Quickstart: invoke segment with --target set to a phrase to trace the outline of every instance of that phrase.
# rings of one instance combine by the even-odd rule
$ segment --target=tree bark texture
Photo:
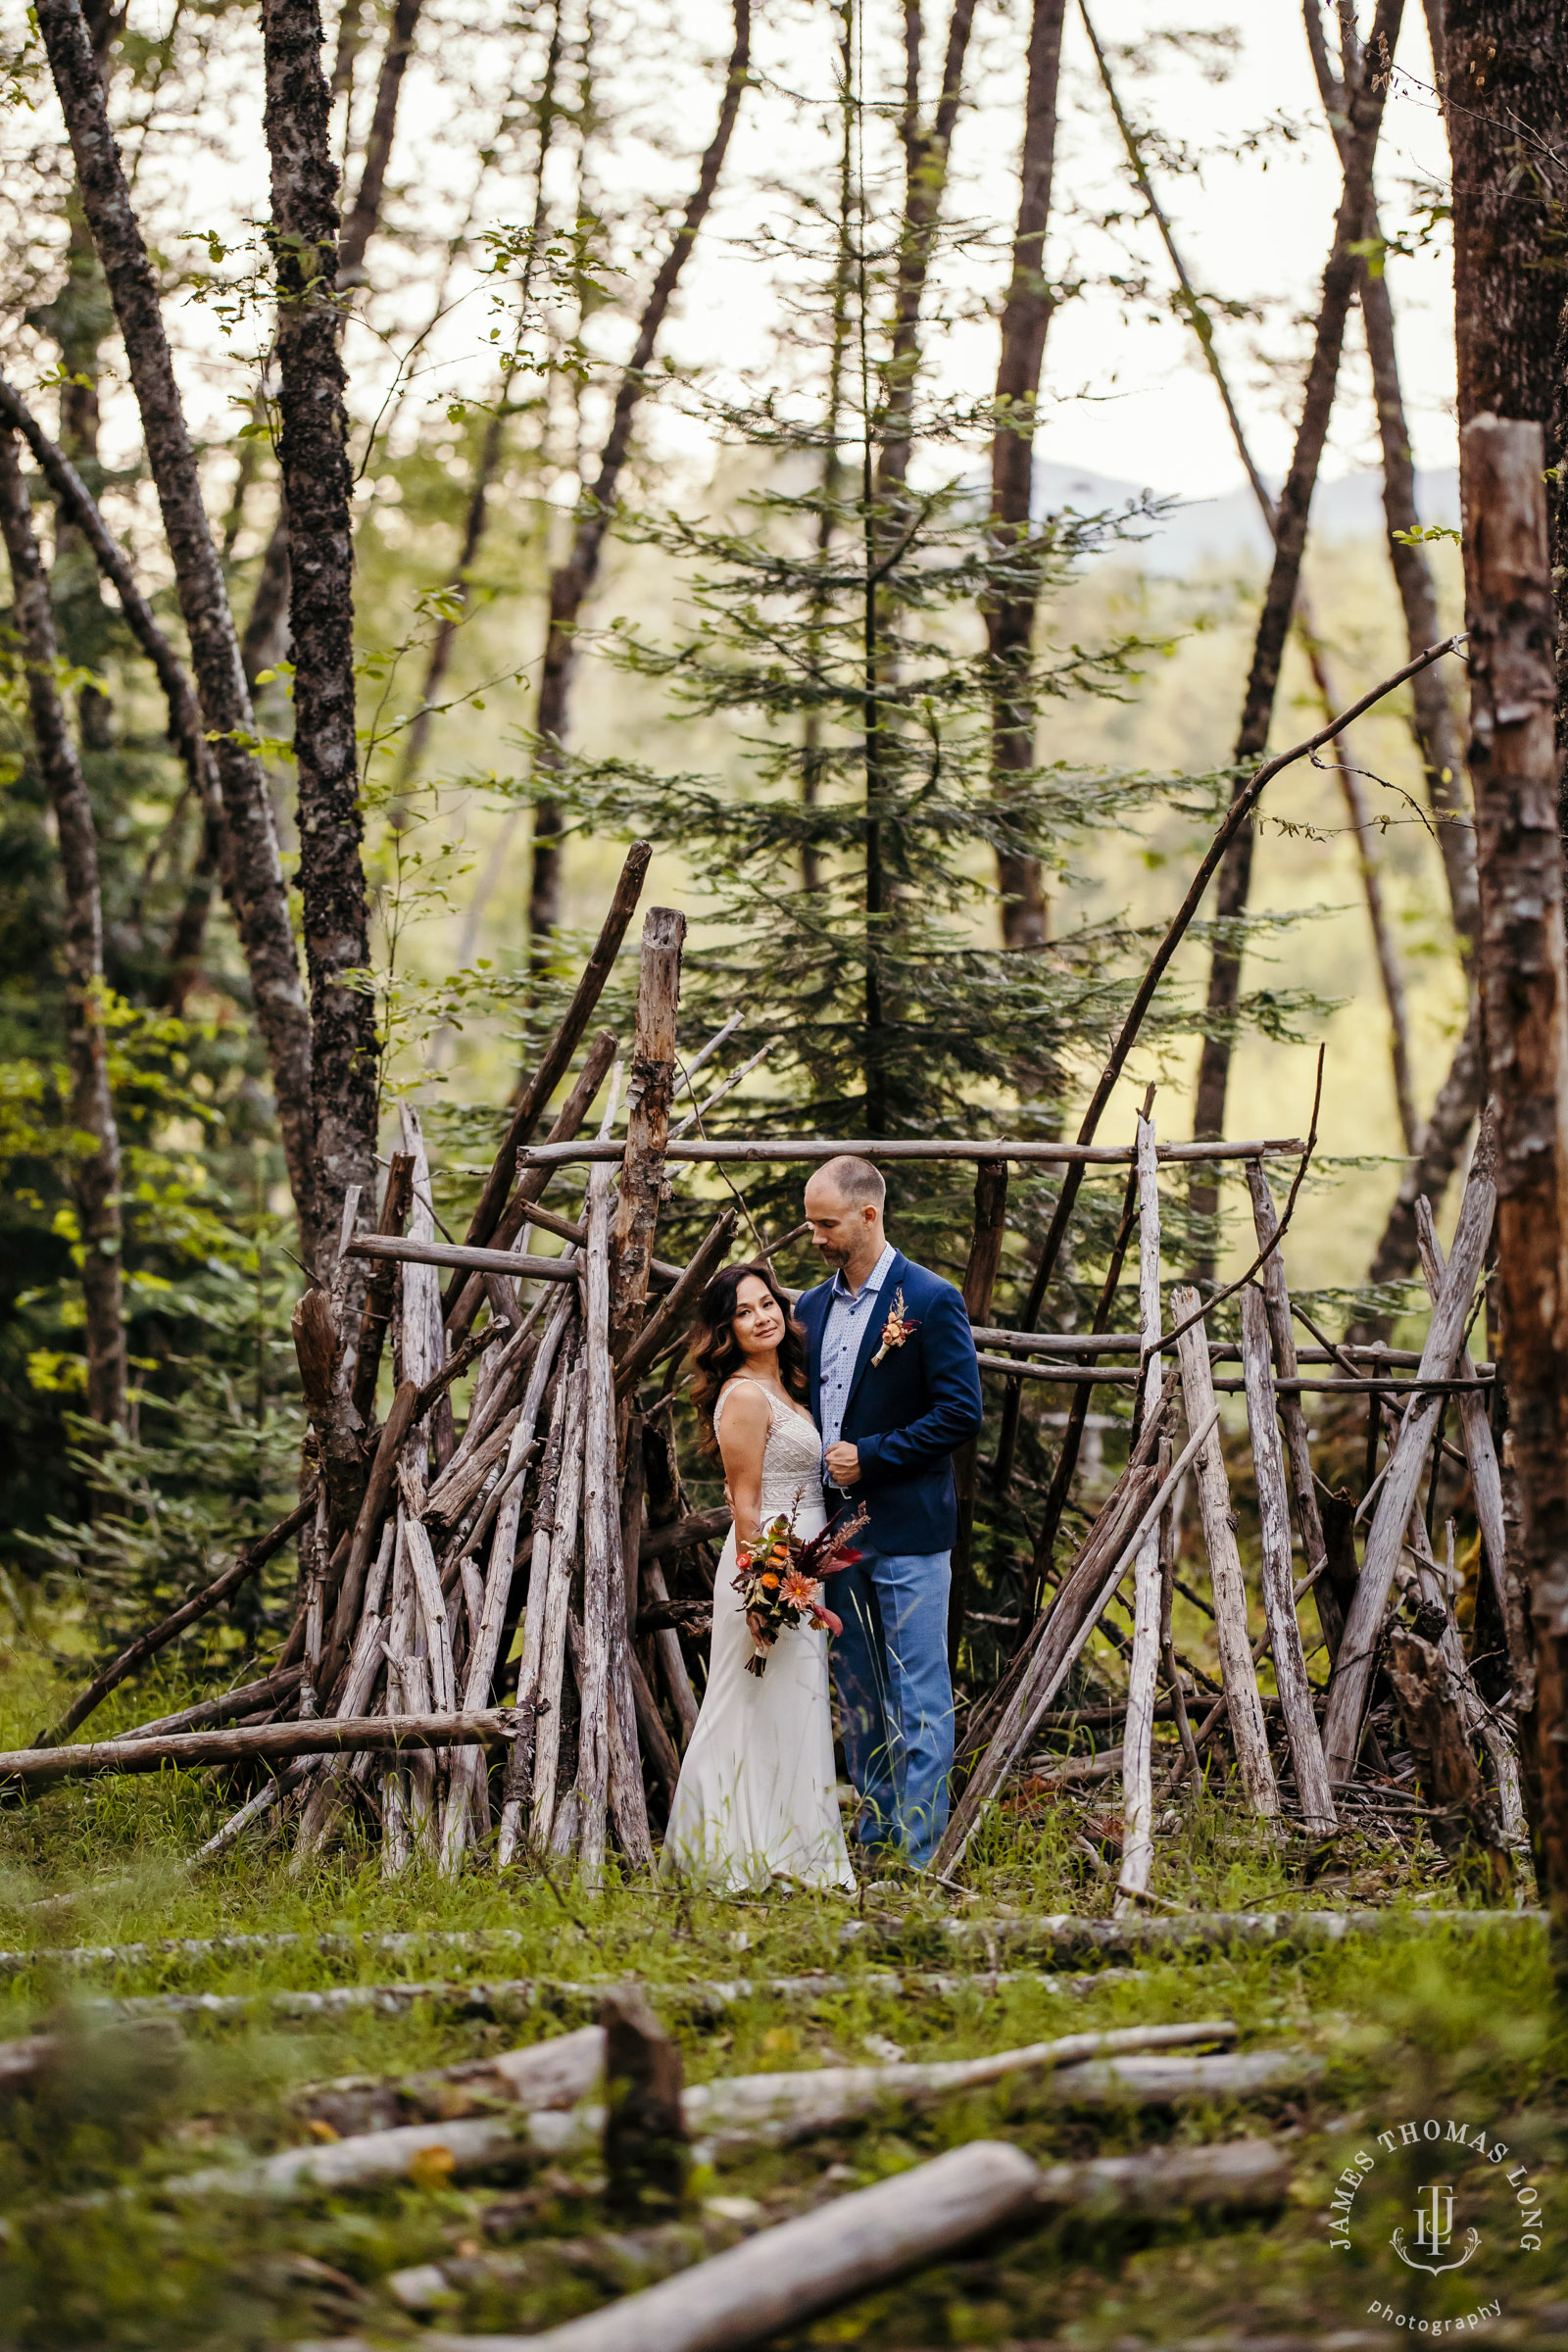
[[[1000,554],[1011,557],[1006,587],[992,596],[985,615],[992,670],[992,786],[1001,800],[1009,798],[1013,780],[1036,765],[1034,710],[1028,684],[1038,601],[1038,569],[1025,552],[1032,531],[1033,449],[1040,376],[1054,295],[1044,273],[1044,247],[1051,208],[1064,0],[1035,0],[1030,26],[1019,195],[1011,275],[1003,311],[995,401],[1007,404],[1008,421],[999,425],[992,442],[991,528]],[[1009,947],[1043,946],[1048,936],[1048,915],[1039,859],[998,851],[1004,943]]]
[[[1521,1735],[1539,1754],[1542,1850],[1559,1975],[1568,1969],[1568,970],[1565,966],[1562,862],[1557,831],[1552,596],[1540,423],[1480,416],[1461,431],[1461,476],[1472,707],[1470,761],[1475,792],[1483,924],[1480,962],[1489,1081],[1495,1103],[1498,1262],[1511,1446],[1522,1513],[1522,1573],[1535,1631],[1538,1691],[1534,1725],[1522,1716]]]
[[[81,766],[56,681],[59,659],[49,586],[34,529],[16,433],[0,427],[0,520],[12,580],[12,618],[21,646],[35,753],[56,822],[64,905],[63,942],[66,967],[67,1060],[71,1079],[70,1123],[80,1142],[72,1151],[72,1185],[77,1218],[84,1309],[87,1414],[105,1427],[124,1424],[126,1405],[126,1349],[122,1315],[121,1147],[108,1074],[102,915],[96,828]]]
[[[1353,246],[1363,237],[1371,204],[1373,158],[1382,122],[1390,66],[1398,35],[1404,0],[1379,0],[1359,80],[1349,102],[1343,189],[1331,254],[1324,273],[1314,342],[1292,463],[1276,508],[1275,554],[1258,624],[1234,757],[1238,768],[1250,767],[1266,747],[1305,544],[1308,513],[1326,441],[1348,318],[1359,270]],[[1195,1112],[1195,1136],[1215,1138],[1222,1133],[1232,1046],[1230,1031],[1240,995],[1241,959],[1239,942],[1222,936],[1212,952]],[[1215,913],[1222,922],[1234,923],[1245,913],[1250,888],[1254,836],[1250,825],[1239,832],[1220,868]],[[1212,1185],[1195,1185],[1194,1207],[1211,1216],[1216,1201]]]
[[[374,1177],[376,1049],[373,998],[347,978],[369,966],[368,910],[362,856],[353,639],[353,548],[345,369],[339,353],[337,172],[329,143],[330,91],[320,63],[322,29],[318,0],[264,0],[265,125],[271,166],[271,243],[278,296],[275,337],[281,423],[278,450],[287,518],[301,888],[312,1016],[313,1188],[318,1252],[334,1245],[346,1191],[357,1183],[368,1200]]]
[[[254,736],[254,721],[218,553],[212,536],[151,269],[108,116],[106,96],[78,0],[42,0],[36,14],[70,137],[82,202],[119,319],[168,542],[206,727],[212,733],[223,803],[227,867],[235,913],[270,1071],[291,1190],[309,1254],[314,1255],[316,1222],[312,1190],[311,1032],[290,921],[270,800],[259,760],[247,746]]]
[[[1563,303],[1561,268],[1544,266],[1560,247],[1568,190],[1568,27],[1557,0],[1446,0],[1445,19],[1446,125],[1452,157],[1457,402],[1461,426],[1484,414],[1538,422],[1549,440],[1559,391],[1554,359]]]
[[[971,1326],[987,1324],[1004,1238],[1008,1172],[1005,1160],[982,1161],[977,1167],[974,1200],[974,1221],[961,1292]],[[978,1438],[968,1439],[954,1455],[958,1529],[953,1550],[948,1628],[949,1662],[956,1665],[962,1637],[972,1576],[973,1529],[978,1459]]]
[[[646,917],[642,941],[634,1048],[629,1077],[627,1137],[612,1238],[609,1341],[612,1355],[619,1355],[637,1336],[647,1297],[673,1087],[681,957],[687,919],[676,909],[653,906]]]
[[[1546,466],[1556,469],[1568,445],[1568,304],[1564,301],[1563,245],[1568,223],[1568,24],[1555,0],[1448,0],[1443,11],[1441,86],[1452,158],[1457,409],[1461,426],[1483,414],[1537,421],[1544,427]],[[1559,750],[1568,745],[1568,504],[1557,482],[1547,481],[1547,514],[1554,564]]]
[[[711,203],[730,141],[750,68],[751,0],[733,0],[734,38],[714,135],[703,157],[695,188],[644,307],[633,350],[619,380],[609,429],[592,486],[580,502],[567,560],[553,571],[537,718],[541,795],[535,802],[528,927],[535,956],[559,923],[561,808],[544,788],[565,739],[579,617],[597,578],[621,472],[630,449],[632,426],[659,337],[681,274]]]

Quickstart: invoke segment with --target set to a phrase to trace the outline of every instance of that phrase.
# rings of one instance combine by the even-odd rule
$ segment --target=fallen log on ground
[[[1544,1908],[1470,1908],[1189,1913],[1119,1921],[1066,1914],[1004,1920],[982,1918],[942,1920],[938,1932],[956,1956],[973,1952],[994,1970],[1004,1951],[1023,1958],[1034,1949],[1056,1957],[1135,1954],[1187,1943],[1203,1950],[1277,1944],[1302,1950],[1337,1943],[1350,1936],[1443,1932],[1469,1935],[1498,1930],[1538,1932],[1547,1924]],[[17,1977],[38,1970],[57,1971],[247,1960],[287,1951],[354,1960],[369,1955],[400,1957],[434,1951],[483,1952],[516,1950],[530,1940],[520,1930],[435,1930],[308,1936],[288,1932],[195,1938],[166,1938],[94,1946],[0,1950],[0,1977]],[[845,1949],[862,1943],[879,1952],[897,1953],[906,1939],[928,1954],[933,1925],[929,1911],[907,1919],[847,1922],[838,1938]],[[786,1982],[853,1989],[866,1979],[802,1978]],[[655,1998],[677,1988],[654,1985]]]
[[[597,2007],[617,1980],[525,1979],[409,1982],[231,1993],[167,1993],[122,1996],[91,2004],[109,2014],[127,2016],[200,2016],[217,2020],[240,2020],[265,2012],[291,2019],[335,2018],[366,2010],[396,2017],[422,2006],[443,2015],[515,2021],[537,2013]],[[1111,1966],[1089,1974],[1054,1975],[1030,1969],[954,1973],[919,1971],[758,1980],[693,1981],[643,1987],[656,2007],[715,2016],[754,1999],[807,2007],[843,1999],[993,1996],[1019,1984],[1061,1997],[1086,1998],[1106,1984],[1127,1981],[1134,1971]]]
[[[273,1763],[316,1754],[499,1745],[515,1736],[516,1710],[506,1708],[471,1713],[303,1720],[250,1728],[113,1740],[65,1748],[38,1748],[0,1752],[0,1782],[15,1778],[35,1785],[71,1778],[157,1771],[167,1764],[192,1769],[240,1762]]]
[[[429,2352],[523,2352],[524,2346],[573,2352],[743,2352],[848,2301],[913,2268],[931,2264],[994,2230],[1074,2212],[1103,2222],[1119,2216],[1172,2219],[1193,2209],[1271,2210],[1283,2201],[1289,2185],[1290,2154],[1263,2140],[1245,2140],[1041,2168],[1005,2142],[976,2141],[770,2230],[659,2284],[538,2336],[423,2334]]]
[[[956,1951],[980,1951],[993,1966],[1003,1953],[1091,1958],[1104,1952],[1121,1956],[1178,1948],[1216,1950],[1234,1944],[1251,1948],[1271,1946],[1307,1950],[1337,1943],[1350,1936],[1441,1931],[1471,1935],[1494,1929],[1539,1930],[1547,1924],[1545,1910],[1468,1909],[1195,1913],[1117,1920],[1062,1915],[1014,1920],[947,1920],[943,1938]],[[897,1953],[906,1933],[920,1947],[929,1947],[931,1922],[923,1918],[916,1922],[850,1923],[840,1932],[842,1943],[865,1940],[878,1952]]]
[[[681,2104],[687,2132],[714,2153],[762,2145],[784,2145],[863,2120],[885,2104],[925,2100],[983,2086],[1021,2073],[1046,2073],[1095,2057],[1122,2056],[1235,2036],[1228,2020],[1195,2024],[1083,2034],[971,2060],[812,2070],[797,2074],[736,2077],[687,2088]],[[285,2197],[365,2186],[416,2176],[439,2148],[454,2178],[532,2163],[577,2161],[600,2148],[605,2108],[581,2103],[568,2109],[524,2106],[516,2112],[416,2123],[283,2150],[248,2166],[213,2168],[164,2184],[170,2194]],[[1181,2095],[1161,2077],[1153,2103],[1164,2104]],[[1136,2080],[1127,2077],[1116,2095],[1137,2099]]]
[[[137,1637],[89,1684],[53,1727],[38,1735],[33,1746],[40,1749],[58,1745],[135,1669],[171,1642],[187,1627],[220,1606],[309,1522],[316,1510],[316,1491],[314,1486],[289,1514],[240,1552],[226,1570],[163,1620]]]
[[[1306,2086],[1321,2078],[1325,2062],[1305,2052],[1281,2050],[1236,2053],[1210,2057],[1132,2057],[1089,2062],[1060,2070],[1052,2080],[1052,2098],[1073,2106],[1147,2107],[1254,2098]]]
[[[415,2122],[453,2120],[469,2112],[488,2112],[500,2100],[527,2112],[572,2107],[588,2097],[599,2084],[604,2071],[605,2035],[597,2024],[524,2047],[400,2078],[353,2078],[304,2086],[288,2100],[294,2116],[329,2127],[339,2138],[396,2129]]]

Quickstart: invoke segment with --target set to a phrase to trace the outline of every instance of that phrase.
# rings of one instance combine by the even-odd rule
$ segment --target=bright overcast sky
[[[1092,0],[1102,40],[1124,56],[1117,70],[1128,110],[1201,168],[1155,167],[1158,186],[1202,292],[1262,307],[1258,319],[1222,319],[1219,337],[1259,463],[1277,476],[1287,465],[1310,317],[1332,229],[1340,174],[1321,117],[1297,0],[1200,1],[1183,17],[1165,0]],[[1159,304],[1095,284],[1056,312],[1046,357],[1042,456],[1192,498],[1224,492],[1242,478],[1214,394],[1184,324],[1163,311],[1169,269],[1133,194],[1075,5],[1069,0],[1050,270],[1063,280],[1143,267]],[[731,394],[777,375],[778,282],[754,240],[783,217],[775,181],[823,181],[832,170],[834,20],[824,0],[771,0],[755,12],[754,70],[720,195],[686,276],[665,345],[700,382]],[[427,321],[442,248],[469,210],[479,225],[526,219],[532,159],[524,141],[475,189],[475,165],[509,79],[526,96],[538,62],[495,29],[510,13],[502,0],[428,0],[393,155],[391,223],[421,237],[422,250],[395,262],[384,239],[370,254],[377,335],[356,329],[348,343],[358,416],[375,415],[389,374]],[[715,117],[716,70],[731,38],[727,0],[598,0],[606,124],[594,167],[613,213],[654,198],[679,206]],[[960,320],[929,332],[933,369],[963,398],[984,398],[995,370],[997,306],[1015,200],[1028,4],[980,0],[954,166],[949,220],[989,231],[989,239],[942,257],[943,305]],[[138,171],[151,232],[172,254],[201,256],[199,233],[212,228],[242,250],[267,213],[267,162],[261,138],[258,24],[229,16],[204,88],[155,120]],[[1416,462],[1427,468],[1453,464],[1451,301],[1446,237],[1390,265]],[[1415,191],[1445,177],[1446,145],[1432,94],[1423,11],[1410,5],[1378,164],[1385,231],[1398,232],[1420,218]],[[246,397],[270,325],[266,302],[226,344],[212,314],[175,299],[169,307],[195,421],[220,428],[228,402]],[[421,348],[403,430],[455,390],[487,392],[493,373],[485,287],[470,269],[466,298]],[[1374,423],[1355,321],[1325,471],[1332,476],[1376,463]],[[700,480],[710,456],[702,425],[668,400],[651,433]],[[893,0],[869,0],[866,18],[873,90],[893,88],[901,16]],[[1233,31],[1239,44],[1228,77],[1216,82],[1161,34]],[[131,26],[150,33],[167,22],[175,0],[131,0]],[[622,308],[596,324],[608,358],[622,356],[631,328]],[[39,115],[12,120],[0,142],[45,135],[49,102],[41,89]],[[926,85],[933,86],[946,22],[928,5]],[[112,439],[134,439],[134,416],[111,400]],[[1094,223],[1113,208],[1130,216],[1119,241]],[[180,110],[202,116],[213,137],[193,141]],[[370,93],[362,69],[359,121]]]

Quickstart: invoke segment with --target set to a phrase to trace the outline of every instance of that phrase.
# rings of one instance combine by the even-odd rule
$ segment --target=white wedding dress
[[[733,1527],[724,1544],[714,1586],[710,1672],[698,1721],[682,1767],[663,1848],[662,1875],[689,1878],[721,1891],[761,1890],[776,1877],[816,1887],[856,1887],[836,1799],[826,1632],[803,1626],[781,1632],[760,1678],[746,1672],[755,1646],[734,1583],[736,1543]],[[763,1525],[783,1513],[804,1539],[819,1533],[825,1522],[820,1482],[821,1439],[812,1421],[764,1390],[771,1413],[761,1477],[760,1517]],[[729,1381],[714,1405],[715,1432],[726,1400],[739,1381]]]

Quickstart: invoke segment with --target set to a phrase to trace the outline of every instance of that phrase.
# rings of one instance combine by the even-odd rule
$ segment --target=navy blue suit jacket
[[[858,1446],[861,1475],[852,1496],[868,1507],[869,1524],[862,1539],[866,1548],[885,1555],[932,1553],[951,1549],[956,1536],[956,1499],[951,1456],[956,1447],[979,1432],[983,1417],[976,1349],[961,1296],[954,1286],[896,1251],[860,1338],[841,1436]],[[821,1351],[833,1284],[825,1281],[801,1296],[795,1310],[808,1335],[810,1412],[820,1428]],[[879,1365],[870,1361],[881,1347],[883,1326],[902,1288],[905,1314],[918,1326],[902,1346],[890,1348]],[[830,1509],[843,1500],[831,1487],[826,1494]]]

